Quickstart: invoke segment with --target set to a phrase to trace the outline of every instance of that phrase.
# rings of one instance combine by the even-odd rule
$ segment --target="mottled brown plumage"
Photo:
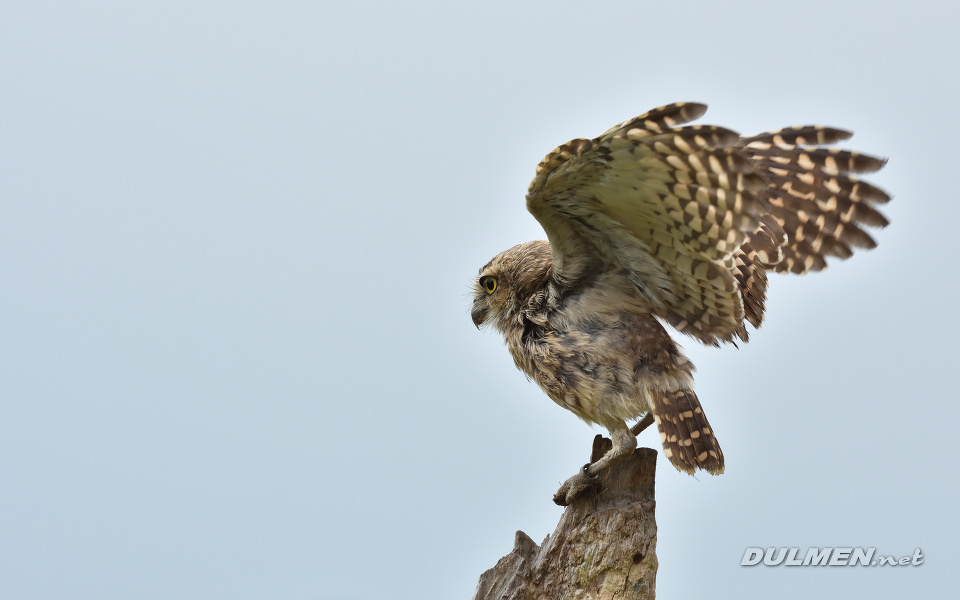
[[[746,138],[721,127],[683,124],[704,114],[703,104],[680,103],[661,107],[618,125],[593,140],[577,139],[560,146],[541,161],[527,195],[527,207],[545,229],[549,241],[526,242],[501,253],[482,268],[475,284],[472,316],[476,325],[490,323],[503,334],[517,367],[540,385],[551,399],[586,421],[608,428],[615,445],[607,455],[567,482],[559,494],[569,499],[591,478],[636,447],[635,433],[649,422],[647,418],[631,431],[626,424],[648,413],[657,424],[666,457],[680,470],[691,473],[700,468],[714,474],[723,472],[724,457],[693,389],[693,367],[661,324],[661,320],[708,345],[748,339],[747,323],[758,329],[764,316],[768,271],[799,273],[826,268],[826,256],[849,258],[854,247],[871,248],[876,244],[862,227],[888,224],[873,205],[889,201],[888,194],[850,174],[881,169],[883,160],[826,146],[851,136],[847,131],[819,126],[792,127]]]

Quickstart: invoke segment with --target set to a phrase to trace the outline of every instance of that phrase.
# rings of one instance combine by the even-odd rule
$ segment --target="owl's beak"
[[[484,323],[487,317],[486,308],[483,304],[474,301],[471,311],[471,317],[474,324],[479,331],[481,325]]]

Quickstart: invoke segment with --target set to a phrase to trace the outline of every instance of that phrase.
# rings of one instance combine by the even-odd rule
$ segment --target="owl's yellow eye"
[[[481,285],[488,295],[493,294],[497,287],[497,282],[496,278],[490,276],[481,278],[480,283]]]

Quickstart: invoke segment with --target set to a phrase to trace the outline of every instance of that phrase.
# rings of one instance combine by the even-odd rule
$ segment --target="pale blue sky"
[[[668,3],[634,2],[164,2],[7,2],[0,11],[0,572],[0,597],[22,599],[258,599],[325,600],[470,598],[480,573],[510,550],[516,528],[541,541],[561,515],[549,498],[584,460],[594,431],[558,407],[517,372],[497,335],[475,331],[468,316],[468,286],[480,265],[514,243],[544,237],[522,200],[539,158],[570,137],[589,137],[654,106],[683,99],[710,104],[705,121],[747,133],[810,121],[853,129],[849,147],[891,158],[873,181],[895,194],[877,249],[803,279],[773,276],[767,322],[748,345],[715,350],[681,339],[698,368],[698,392],[726,453],[726,475],[687,477],[661,460],[658,472],[658,594],[664,598],[946,597],[955,587],[958,490],[956,352],[956,152],[960,10],[943,2]],[[743,550],[755,546],[876,546],[882,554],[926,554],[922,568],[740,568]],[[653,431],[640,444],[658,447]]]

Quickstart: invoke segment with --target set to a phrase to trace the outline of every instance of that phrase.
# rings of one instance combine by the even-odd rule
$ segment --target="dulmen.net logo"
[[[797,547],[785,548],[764,548],[747,547],[741,561],[740,566],[753,566],[761,564],[768,566],[917,566],[922,564],[924,557],[918,547],[912,555],[898,557],[878,555],[875,548],[828,547],[820,548],[808,548],[804,554]]]

